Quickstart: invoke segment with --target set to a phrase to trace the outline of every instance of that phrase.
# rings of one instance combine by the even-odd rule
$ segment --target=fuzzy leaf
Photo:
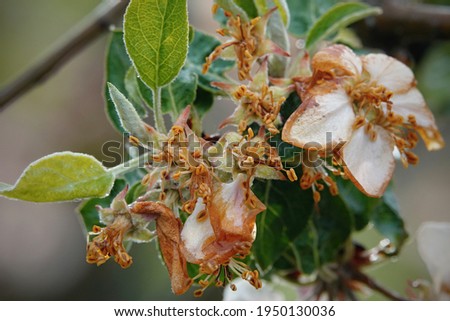
[[[0,195],[10,198],[35,202],[48,202],[69,201],[92,197],[105,197],[110,191],[114,182],[114,177],[100,162],[90,155],[69,152],[53,153],[30,164],[25,170],[14,186],[2,183],[0,186]]]
[[[111,98],[116,108],[117,113],[122,127],[127,132],[135,136],[140,140],[145,143],[149,141],[149,137],[144,123],[139,116],[133,106],[121,92],[112,84],[108,83]]]
[[[369,16],[381,14],[381,8],[373,7],[363,3],[349,2],[338,4],[329,9],[326,13],[319,18],[308,32],[305,45],[307,49],[311,49],[320,41],[336,33],[341,29],[359,20],[361,20]]]
[[[85,233],[91,231],[94,225],[100,226],[101,225],[98,212],[95,206],[99,205],[105,208],[109,207],[112,201],[116,195],[124,189],[126,185],[125,181],[121,179],[117,179],[114,184],[113,188],[108,196],[103,198],[94,198],[87,200],[81,204],[77,209],[78,213],[79,213],[84,224],[84,229]]]
[[[124,37],[127,51],[136,68],[137,71],[141,78],[148,86],[154,90],[171,82],[178,74],[185,61],[188,49],[189,33],[189,29],[187,15],[187,5],[186,0],[132,0],[129,5],[125,14],[124,21]]]
[[[106,63],[106,78],[105,89],[106,109],[106,113],[114,128],[122,133],[126,131],[122,126],[114,105],[109,94],[109,89],[107,85],[108,82],[112,83],[122,92],[126,92],[125,83],[125,78],[128,71],[131,66],[131,62],[126,51],[123,39],[123,32],[119,31],[112,31],[107,52]],[[145,110],[141,110],[140,115],[144,117],[145,115]]]

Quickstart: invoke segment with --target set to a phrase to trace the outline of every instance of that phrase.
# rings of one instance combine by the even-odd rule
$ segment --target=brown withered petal
[[[173,212],[166,206],[162,204],[153,202],[137,202],[132,207],[133,212],[156,217],[156,230],[162,255],[170,276],[172,289],[175,294],[182,294],[186,292],[192,284],[192,280],[188,277],[186,260],[182,253],[180,248],[181,244],[180,233],[182,224],[180,220],[174,216]]]

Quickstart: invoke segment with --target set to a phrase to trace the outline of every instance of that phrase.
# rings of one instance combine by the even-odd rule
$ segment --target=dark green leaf
[[[371,198],[365,195],[357,189],[351,181],[340,179],[336,179],[339,191],[339,195],[353,215],[354,220],[355,230],[357,231],[361,230],[366,227],[369,222],[372,210],[380,201],[380,199],[375,198]]]
[[[116,195],[125,188],[126,182],[121,179],[117,179],[114,184],[113,188],[108,196],[103,198],[96,198],[90,199],[82,203],[77,209],[78,212],[81,216],[84,226],[85,233],[92,230],[93,225],[101,226],[102,225],[99,220],[99,216],[96,207],[98,205],[104,208],[108,208]]]
[[[145,185],[142,185],[141,181],[138,181],[130,188],[126,196],[126,201],[128,204],[132,203],[137,200],[136,199],[142,195],[146,192],[147,188]]]
[[[254,18],[258,16],[258,12],[254,2],[253,0],[234,0],[235,3],[244,10],[250,19]]]
[[[187,105],[191,105],[194,101],[196,95],[197,83],[197,75],[183,68],[175,80],[167,86],[163,88],[161,97],[162,105],[162,109],[163,113],[168,113],[172,116],[172,120],[175,121],[178,117],[182,110],[184,110]]]
[[[264,272],[267,272],[276,261],[289,249],[291,245],[302,232],[307,225],[312,212],[313,204],[312,196],[310,192],[301,190],[298,184],[285,181],[275,181],[265,182],[255,181],[253,188],[255,194],[267,205],[267,210],[257,216],[257,236],[254,243],[253,252],[257,262]]]
[[[386,191],[380,202],[373,209],[371,215],[371,220],[378,231],[385,236],[395,245],[397,249],[401,248],[404,242],[408,238],[408,234],[405,228],[403,220],[399,214],[398,205],[391,186]]]
[[[211,82],[231,82],[224,74],[227,71],[231,69],[234,65],[234,61],[230,61],[219,59],[213,62],[206,74],[202,74],[202,67],[205,62],[205,58],[221,43],[213,37],[197,31],[195,33],[194,39],[190,46],[187,60],[184,67],[187,70],[198,75],[198,82],[199,86],[206,90],[215,94],[223,94],[222,91],[210,85]]]
[[[321,264],[336,261],[341,250],[343,250],[346,244],[349,239],[353,229],[353,220],[350,212],[341,198],[331,195],[327,189],[321,192],[321,200],[318,209],[312,216],[314,224],[318,237],[318,252]]]
[[[109,95],[109,90],[107,84],[108,82],[112,83],[122,92],[126,92],[125,83],[125,77],[131,65],[131,62],[126,52],[125,45],[123,41],[123,33],[119,31],[112,32],[107,53],[106,62],[106,79],[105,88],[106,108],[106,112],[114,128],[121,132],[125,132],[121,124],[113,102],[112,101]]]
[[[330,8],[334,5],[340,1],[338,0],[313,0],[315,1],[307,0],[287,0],[288,5],[291,17],[289,27],[289,32],[299,37],[305,36],[309,30],[318,18]]]
[[[367,5],[367,4],[355,2],[346,2],[335,5],[317,20],[307,34],[305,45],[306,49],[312,49],[319,41],[323,40],[339,31],[339,29],[344,28],[353,23],[359,20],[361,20],[369,16],[381,14],[381,9]]]
[[[204,117],[206,113],[210,110],[213,105],[214,101],[214,97],[212,93],[205,90],[198,86],[195,100],[193,104],[196,111],[200,119]]]

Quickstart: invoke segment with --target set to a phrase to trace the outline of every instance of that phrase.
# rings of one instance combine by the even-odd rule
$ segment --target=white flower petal
[[[203,259],[205,255],[203,251],[203,247],[206,240],[215,235],[214,234],[210,221],[209,217],[208,217],[200,222],[197,219],[198,215],[205,210],[205,205],[202,198],[198,198],[195,208],[193,212],[187,219],[185,223],[181,232],[181,238],[183,246],[183,251],[186,257],[187,261],[194,263],[199,261]]]
[[[450,299],[450,294],[441,290],[446,289],[450,289],[450,252],[449,248],[450,244],[450,223],[446,222],[425,222],[419,228],[417,236],[417,240],[419,253],[426,265],[433,281],[435,292],[440,299]]]
[[[282,138],[285,141],[297,147],[305,148],[332,149],[340,143],[348,141],[352,133],[352,128],[355,118],[352,106],[349,98],[344,89],[340,88],[338,90],[322,95],[313,96],[304,101],[294,113],[288,119],[283,129]]]
[[[437,128],[433,114],[431,112],[427,106],[425,101],[422,95],[417,88],[413,87],[410,90],[403,94],[396,94],[391,98],[394,113],[403,116],[404,120],[407,121],[410,115],[414,116],[417,124],[422,129],[418,130],[429,150],[436,150],[441,148],[444,146],[444,142]]]
[[[389,133],[383,128],[378,126],[374,126],[377,136],[376,141],[371,141],[365,131],[364,126],[356,130],[347,144],[343,148],[343,160],[345,164],[344,168],[346,173],[357,187],[366,194],[372,197],[381,197],[383,194],[392,176],[395,165],[395,162],[393,154],[394,142]]]
[[[362,68],[362,63],[360,58],[349,48],[343,45],[335,45],[324,48],[315,54],[312,61],[312,65],[314,72],[321,71],[329,72],[332,71],[334,72],[336,76],[355,76],[361,74]]]
[[[435,127],[435,120],[433,115],[428,108],[424,99],[422,95],[417,88],[414,87],[405,93],[401,94],[394,94],[391,99],[393,106],[393,112],[404,117],[407,122],[409,115],[413,115],[416,119],[417,124],[422,127]]]
[[[401,62],[393,58],[383,54],[369,54],[361,58],[363,62],[363,68],[371,75],[371,81],[374,81],[383,86],[394,93],[398,93],[405,92],[415,85],[415,80],[414,75],[410,68]]]

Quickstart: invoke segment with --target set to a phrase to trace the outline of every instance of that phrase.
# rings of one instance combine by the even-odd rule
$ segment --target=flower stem
[[[162,133],[166,133],[166,131],[161,105],[161,87],[157,87],[153,92],[153,98],[154,114],[155,126],[157,130],[158,131]]]
[[[110,173],[111,173],[116,177],[120,176],[144,165],[146,160],[148,159],[149,153],[146,153],[138,157],[132,159],[127,162],[125,162],[114,167],[108,169]]]

